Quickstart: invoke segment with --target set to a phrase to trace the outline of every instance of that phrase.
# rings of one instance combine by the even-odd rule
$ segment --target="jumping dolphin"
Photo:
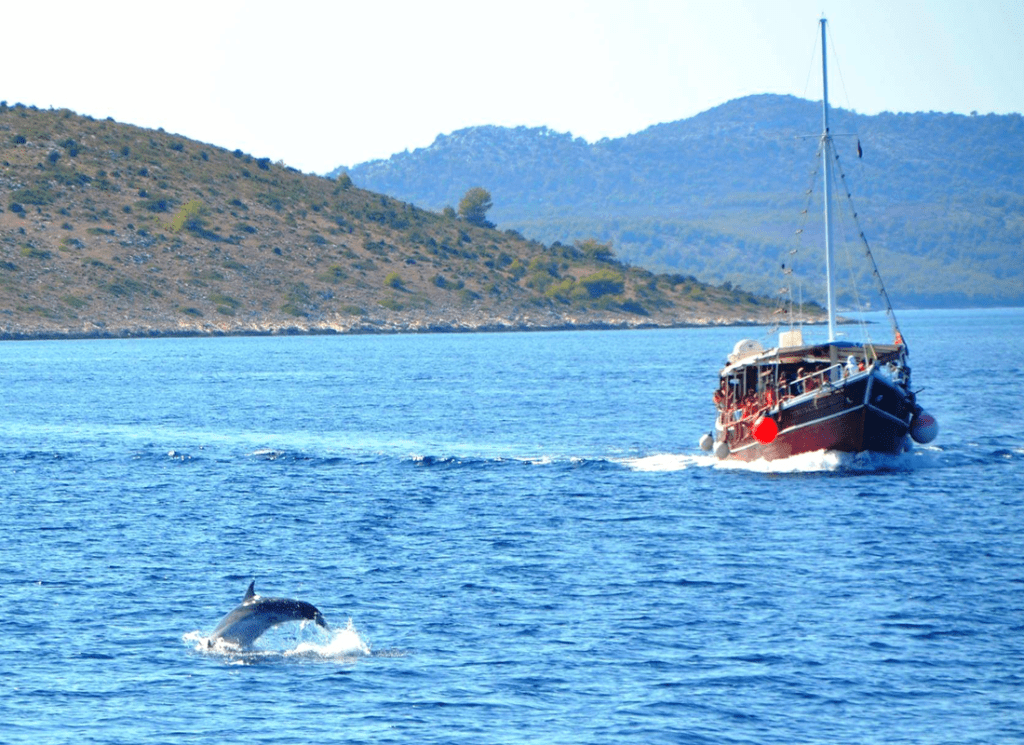
[[[266,631],[273,626],[290,621],[312,620],[321,627],[329,629],[328,625],[320,611],[310,603],[297,600],[281,598],[263,598],[254,593],[254,580],[250,584],[241,604],[223,618],[209,639],[208,646],[213,646],[214,642],[221,639],[229,643],[242,647],[249,647]]]

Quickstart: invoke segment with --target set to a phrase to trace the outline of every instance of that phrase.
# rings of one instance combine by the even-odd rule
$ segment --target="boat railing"
[[[837,363],[800,377],[791,382],[778,381],[773,385],[767,385],[756,396],[735,401],[728,400],[721,410],[721,420],[723,427],[741,440],[758,419],[771,414],[782,402],[806,394],[834,390],[837,384],[842,384],[849,374],[844,363]]]
[[[723,425],[727,433],[727,440],[740,440],[745,439],[752,429],[756,421],[769,413],[775,404],[765,397],[759,397],[756,402],[741,404],[734,409],[723,412]]]
[[[781,385],[779,393],[786,397],[799,395],[823,388],[844,379],[844,366],[841,362],[826,368],[814,371],[787,384],[788,392],[783,390]]]
[[[730,433],[729,439],[743,439],[750,430],[754,422],[771,411],[778,400],[770,389],[751,400],[740,401],[733,406],[722,410],[721,418],[723,427]]]

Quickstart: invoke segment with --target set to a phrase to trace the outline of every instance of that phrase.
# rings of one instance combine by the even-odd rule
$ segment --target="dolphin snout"
[[[330,630],[330,627],[321,613],[317,612],[314,618],[316,625],[320,626],[326,630]]]

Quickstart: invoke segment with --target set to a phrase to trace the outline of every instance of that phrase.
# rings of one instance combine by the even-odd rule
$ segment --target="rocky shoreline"
[[[198,338],[244,336],[361,335],[542,332],[547,331],[623,330],[748,326],[764,325],[764,319],[750,318],[698,318],[683,320],[665,320],[609,318],[486,319],[434,320],[421,319],[403,320],[380,318],[341,323],[181,324],[175,326],[127,325],[116,327],[105,324],[91,324],[78,328],[17,327],[0,329],[0,341],[86,340],[164,338]]]

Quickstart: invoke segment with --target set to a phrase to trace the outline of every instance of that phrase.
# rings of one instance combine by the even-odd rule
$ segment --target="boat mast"
[[[820,21],[822,49],[822,66],[823,100],[822,112],[823,120],[823,131],[821,137],[821,152],[823,164],[824,182],[823,200],[824,204],[824,212],[826,275],[828,325],[828,342],[835,341],[835,307],[836,303],[833,270],[834,260],[832,242],[832,230],[830,209],[832,172],[832,143],[829,126],[826,39],[826,20],[823,16]]]

